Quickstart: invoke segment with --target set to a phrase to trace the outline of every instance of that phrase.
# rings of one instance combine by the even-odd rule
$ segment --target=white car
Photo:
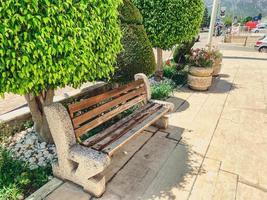
[[[250,31],[253,33],[267,33],[267,27],[265,26],[260,26],[257,28],[255,28]]]
[[[267,28],[267,23],[260,23],[257,25],[257,29],[258,27],[259,29],[261,28],[265,29],[263,28]]]
[[[260,52],[265,53],[267,53],[267,35],[264,36],[257,41],[255,45],[255,49]]]

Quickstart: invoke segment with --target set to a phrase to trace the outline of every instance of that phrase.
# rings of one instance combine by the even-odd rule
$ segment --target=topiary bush
[[[204,10],[204,0],[139,0],[133,0],[133,1],[140,11],[143,16],[144,20],[144,25],[150,41],[151,41],[153,47],[158,48],[158,65],[157,70],[160,71],[162,70],[162,49],[165,50],[172,48],[174,45],[182,43],[191,41],[193,37],[197,36],[202,21]]]
[[[121,41],[124,49],[118,56],[117,61],[117,66],[118,68],[115,75],[115,79],[123,82],[127,82],[133,80],[135,74],[139,73],[143,73],[147,75],[152,74],[155,70],[156,65],[153,50],[146,33],[143,25],[142,24],[143,19],[138,9],[134,6],[130,0],[124,0],[123,2],[124,4],[119,8],[121,23],[121,28],[123,32],[123,37]]]
[[[121,33],[118,21],[118,10],[121,0],[114,0],[110,1],[102,0],[93,1],[89,0],[77,1],[73,1],[59,0],[55,1],[43,0],[29,0],[25,1],[9,0],[5,0],[0,2],[0,58],[0,95],[9,92],[25,96],[30,108],[35,125],[36,131],[40,134],[41,139],[51,142],[52,138],[49,131],[43,111],[43,107],[52,103],[55,89],[66,86],[79,87],[83,82],[93,81],[97,78],[110,77],[108,76],[115,71],[113,65],[116,60],[116,56],[121,50]]]

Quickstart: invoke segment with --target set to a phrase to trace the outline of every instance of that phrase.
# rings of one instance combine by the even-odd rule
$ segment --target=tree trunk
[[[163,57],[163,50],[161,48],[157,48],[157,67],[155,75],[156,80],[159,81],[163,79],[163,61],[162,63]]]
[[[34,121],[34,128],[35,130],[38,134],[40,140],[49,143],[53,143],[53,139],[50,131],[48,125],[46,118],[44,114],[44,107],[53,103],[54,91],[55,90],[47,90],[49,91],[44,91],[38,96],[37,96],[33,94],[26,94],[25,97],[31,112],[33,121]]]

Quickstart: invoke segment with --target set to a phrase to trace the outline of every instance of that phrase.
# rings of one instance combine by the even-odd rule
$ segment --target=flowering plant
[[[188,58],[189,65],[195,67],[197,67],[208,68],[213,66],[214,58],[212,52],[205,49],[192,49]]]
[[[218,48],[214,47],[211,49],[211,54],[213,55],[213,59],[216,61],[217,60],[222,60],[223,55]]]

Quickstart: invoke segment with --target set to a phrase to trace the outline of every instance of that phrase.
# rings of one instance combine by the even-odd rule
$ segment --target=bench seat
[[[134,113],[116,123],[107,129],[84,141],[81,143],[85,146],[93,148],[94,150],[101,151],[108,154],[111,157],[117,149],[126,143],[134,137],[139,134],[145,129],[154,123],[167,113],[168,113],[170,109],[170,105],[165,104],[165,105],[153,102],[149,102],[144,106],[135,111]]]

